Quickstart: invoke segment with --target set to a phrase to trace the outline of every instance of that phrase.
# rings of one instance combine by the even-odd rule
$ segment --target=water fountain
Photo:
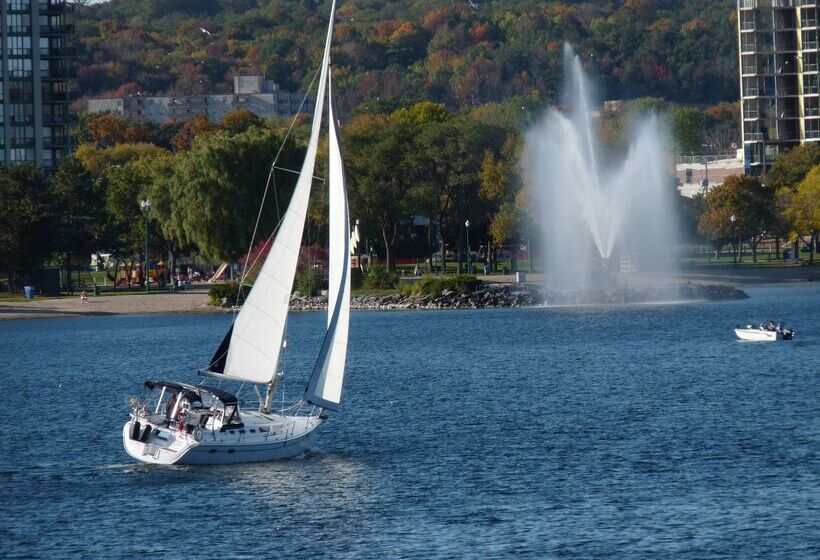
[[[630,278],[646,280],[659,272],[668,272],[675,255],[678,236],[674,205],[675,190],[669,167],[668,135],[662,119],[655,115],[644,115],[635,119],[630,128],[628,151],[616,158],[603,158],[593,108],[590,82],[583,70],[579,59],[567,44],[565,48],[565,106],[571,109],[567,114],[552,108],[526,135],[525,170],[533,191],[541,226],[545,281],[548,289],[591,291],[611,288],[630,271]]]

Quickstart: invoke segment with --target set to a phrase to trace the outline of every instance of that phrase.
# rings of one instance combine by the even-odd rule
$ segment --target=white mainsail
[[[328,326],[324,341],[306,391],[306,400],[314,404],[335,410],[340,404],[347,350],[350,304],[350,232],[347,194],[332,98],[332,78],[328,75],[329,167],[328,181],[329,189],[329,255]]]
[[[336,4],[334,0],[331,9],[310,138],[305,159],[292,197],[268,256],[230,331],[230,340],[226,349],[219,347],[222,352],[227,352],[220,377],[257,383],[267,383],[273,379],[277,368],[284,335],[290,296],[296,271],[310,193],[321,126],[328,72],[330,51]],[[214,362],[223,360],[222,356],[216,355],[212,361],[212,372]]]

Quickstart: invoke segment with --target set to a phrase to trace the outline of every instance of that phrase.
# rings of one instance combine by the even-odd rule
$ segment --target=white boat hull
[[[290,458],[299,455],[308,449],[310,436],[324,419],[314,416],[280,416],[273,419],[255,413],[251,414],[245,413],[245,428],[224,431],[202,430],[199,442],[194,434],[167,427],[155,427],[145,441],[132,438],[133,419],[123,426],[123,441],[126,452],[135,459],[144,463],[167,465],[209,465],[273,461]],[[271,426],[268,431],[260,432],[258,426]]]
[[[736,328],[735,331],[737,337],[742,340],[751,341],[770,341],[783,340],[784,338],[782,331],[772,331],[757,329],[746,329]]]

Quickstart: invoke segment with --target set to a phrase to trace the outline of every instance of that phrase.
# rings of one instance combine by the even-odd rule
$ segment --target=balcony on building
[[[74,34],[74,26],[71,24],[64,24],[60,25],[40,25],[40,35],[43,36],[59,35]]]
[[[40,48],[39,52],[41,58],[68,58],[73,56],[77,53],[73,47],[50,47],[48,48]]]
[[[38,7],[39,13],[44,15],[64,13],[73,9],[75,5],[67,3],[67,0],[38,0]]]

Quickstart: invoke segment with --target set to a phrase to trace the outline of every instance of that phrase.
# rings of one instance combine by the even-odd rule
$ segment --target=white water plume
[[[571,109],[568,115],[554,109],[547,112],[541,122],[528,131],[526,138],[525,165],[542,225],[545,276],[552,287],[590,288],[602,270],[635,269],[646,272],[664,269],[672,261],[678,235],[674,207],[675,188],[665,167],[670,160],[666,129],[660,118],[654,115],[644,116],[632,125],[627,153],[621,160],[605,165],[602,160],[589,82],[577,57],[568,45],[565,49],[566,103]]]

